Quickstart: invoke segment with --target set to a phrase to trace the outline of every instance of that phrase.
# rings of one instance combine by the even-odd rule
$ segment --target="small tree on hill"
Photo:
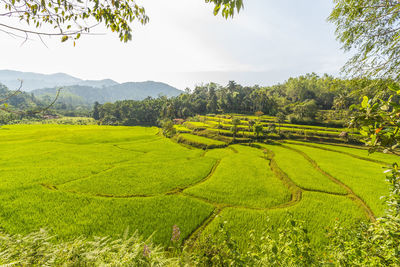
[[[232,120],[232,124],[233,126],[231,127],[231,131],[233,134],[233,139],[235,140],[237,132],[238,132],[238,125],[240,125],[240,121],[241,123],[240,119],[237,118],[233,118]]]
[[[278,132],[279,136],[281,133],[280,131],[281,123],[284,123],[286,119],[286,115],[284,113],[280,112],[276,115],[276,121],[278,124]]]
[[[100,119],[99,108],[99,104],[100,106],[99,102],[96,101],[94,104],[93,112],[92,116],[95,120],[99,120]]]
[[[253,120],[249,120],[248,123],[249,127],[249,131],[252,132],[254,129],[253,128],[256,122]]]
[[[262,124],[259,124],[259,123],[255,125],[254,128],[257,140],[259,137],[260,136],[261,136],[263,132],[263,128]]]
[[[174,124],[172,120],[166,119],[161,122],[162,132],[163,130],[163,135],[169,138],[173,137],[176,133],[176,129],[174,128]]]

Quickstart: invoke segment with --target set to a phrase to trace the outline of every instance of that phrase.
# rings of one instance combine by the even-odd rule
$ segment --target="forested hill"
[[[0,99],[7,99],[7,101],[4,101],[8,106],[11,109],[28,110],[36,108],[40,106],[44,104],[32,95],[32,94],[24,92],[19,93],[15,95],[13,91],[10,91],[7,87],[0,83]],[[1,101],[0,104],[2,104]]]
[[[96,101],[100,103],[113,102],[120,100],[142,100],[148,97],[156,98],[160,96],[174,97],[179,95],[183,92],[167,84],[158,82],[147,81],[145,82],[129,82],[106,87],[98,88],[87,86],[71,86],[63,87],[58,102],[70,105],[91,105]],[[56,95],[57,89],[55,88],[47,88],[45,89],[40,89],[32,91],[33,94],[40,99],[52,98]]]
[[[6,86],[11,90],[15,90],[21,85],[19,80],[23,80],[23,84],[22,91],[31,91],[36,89],[45,88],[55,87],[60,86],[67,86],[76,85],[96,87],[101,88],[107,86],[117,85],[118,83],[114,81],[109,79],[101,80],[83,80],[63,73],[49,74],[51,75],[28,72],[22,72],[10,70],[0,70],[0,82]]]

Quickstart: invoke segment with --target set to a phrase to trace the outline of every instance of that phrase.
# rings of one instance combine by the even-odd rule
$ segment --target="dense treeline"
[[[360,98],[365,95],[372,96],[379,92],[384,92],[391,81],[387,80],[355,79],[349,80],[335,78],[326,74],[321,77],[313,73],[295,78],[291,78],[284,83],[268,87],[261,87],[257,86],[249,87],[242,86],[232,81],[226,86],[221,86],[214,83],[196,87],[192,93],[188,90],[179,96],[171,98],[162,97],[156,99],[148,98],[142,101],[118,101],[114,103],[108,103],[101,105],[95,103],[93,118],[100,120],[103,124],[122,125],[156,125],[161,119],[186,118],[198,114],[221,113],[235,113],[248,114],[260,111],[267,115],[275,115],[281,113],[287,116],[290,120],[299,122],[304,121],[310,122],[339,119],[348,116],[349,108],[353,103],[358,103]],[[323,110],[332,112],[317,112]]]

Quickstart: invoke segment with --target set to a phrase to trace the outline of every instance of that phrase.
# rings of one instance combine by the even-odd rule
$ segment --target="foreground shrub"
[[[136,233],[129,237],[127,233],[120,239],[114,240],[108,237],[98,238],[91,240],[81,237],[69,242],[54,243],[54,237],[50,235],[47,231],[43,230],[25,236],[17,235],[9,235],[3,232],[0,233],[0,264],[5,264],[23,266],[52,266],[56,265],[77,266],[99,266],[103,265],[116,266],[126,265],[141,266],[163,266],[173,264],[174,259],[168,258],[162,248],[152,245],[149,239],[143,239]]]

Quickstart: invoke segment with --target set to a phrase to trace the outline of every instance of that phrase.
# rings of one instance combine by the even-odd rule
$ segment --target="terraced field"
[[[198,116],[194,117],[196,121],[191,120],[184,123],[184,125],[176,125],[176,131],[184,133],[188,137],[193,134],[198,136],[209,137],[216,140],[215,136],[219,136],[218,140],[221,140],[221,136],[225,137],[224,141],[227,143],[233,142],[233,134],[231,130],[232,126],[232,118],[236,118],[240,119],[240,123],[237,127],[238,131],[235,136],[244,141],[248,141],[256,139],[281,139],[281,135],[294,139],[301,140],[307,140],[327,142],[342,143],[350,141],[356,144],[361,144],[360,140],[361,136],[357,131],[345,128],[338,128],[319,126],[292,124],[287,121],[280,123],[276,123],[276,118],[269,116],[261,116],[259,117],[247,115],[234,114],[230,115]],[[251,121],[262,126],[264,133],[257,137],[254,130],[249,123]],[[342,132],[348,133],[346,137],[339,137]],[[275,129],[271,132],[271,128]]]
[[[303,220],[312,232],[314,245],[318,246],[326,240],[324,235],[325,229],[339,220],[346,226],[361,220],[373,220],[383,212],[384,205],[379,197],[388,193],[382,168],[386,164],[398,160],[396,156],[377,153],[370,157],[366,151],[354,147],[298,142],[290,142],[271,144],[256,142],[249,143],[245,138],[234,140],[242,144],[231,144],[230,136],[218,135],[202,136],[196,133],[192,124],[177,127],[183,130],[178,136],[190,141],[183,146],[177,143],[178,139],[171,140],[160,136],[158,127],[67,126],[63,125],[33,125],[3,126],[0,130],[0,227],[11,233],[28,233],[44,227],[62,239],[80,236],[120,236],[128,227],[147,237],[153,234],[154,241],[163,245],[169,245],[173,225],[179,225],[182,240],[193,240],[212,232],[220,222],[227,221],[227,228],[242,246],[246,246],[249,231],[253,229],[260,235],[267,226],[279,227],[289,216]],[[192,145],[201,144],[204,149],[214,145],[214,149],[205,150],[196,148]],[[203,127],[206,123],[202,122],[193,124]]]

